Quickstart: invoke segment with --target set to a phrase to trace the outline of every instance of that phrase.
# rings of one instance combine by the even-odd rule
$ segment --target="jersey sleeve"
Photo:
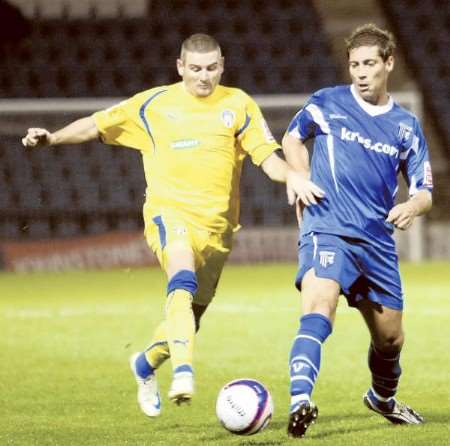
[[[319,90],[311,96],[303,107],[299,110],[290,123],[287,130],[288,134],[302,141],[303,141],[316,136],[319,134],[328,134],[330,131],[328,124],[325,119],[323,109],[324,107],[326,90]]]
[[[92,116],[95,122],[103,142],[107,144],[124,146],[142,150],[143,146],[140,142],[141,138],[138,136],[144,136],[144,133],[136,118],[140,115],[136,105],[136,97],[133,97],[110,107],[110,108],[94,113]]]
[[[240,123],[240,127],[237,131],[235,135],[244,151],[250,155],[253,163],[258,166],[271,154],[280,147],[271,132],[265,120],[259,107],[253,99],[246,95],[246,103],[244,120]]]
[[[428,147],[421,127],[417,119],[415,119],[412,133],[405,143],[404,151],[401,152],[400,157],[401,159],[400,168],[409,188],[409,195],[412,196],[419,190],[426,189],[431,192],[433,188],[432,172],[429,157]]]

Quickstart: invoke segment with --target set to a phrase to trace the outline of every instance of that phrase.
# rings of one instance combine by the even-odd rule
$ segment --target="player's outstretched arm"
[[[285,134],[282,141],[283,152],[288,164],[295,170],[302,181],[298,180],[296,182],[297,189],[296,194],[298,202],[298,207],[308,206],[313,204],[317,204],[317,199],[322,198],[325,194],[323,190],[310,180],[309,157],[308,150],[302,141],[288,134]],[[297,209],[297,214],[299,213],[299,209]]]
[[[75,121],[63,128],[52,133],[45,129],[39,128],[29,128],[24,138],[22,138],[22,143],[24,147],[36,147],[51,146],[65,144],[76,144],[85,142],[99,138],[99,132],[93,118],[91,117],[85,117]]]
[[[286,183],[288,199],[289,204],[293,205],[298,197],[304,196],[304,191],[307,189],[308,193],[304,198],[308,204],[317,203],[315,196],[316,197],[320,198],[324,196],[324,192],[307,178],[304,173],[298,172],[291,168],[287,162],[279,157],[276,153],[273,153],[265,159],[261,165],[263,170],[273,181],[284,182]]]
[[[426,213],[431,209],[432,203],[432,194],[427,190],[420,190],[406,202],[394,206],[389,213],[386,221],[393,224],[397,228],[401,230],[406,230],[411,226],[416,216],[424,215]]]
[[[309,162],[309,156],[308,151],[306,147],[302,141],[286,133],[283,137],[282,142],[282,147],[285,158],[289,165],[297,171],[303,173],[305,177],[309,178],[310,173]]]

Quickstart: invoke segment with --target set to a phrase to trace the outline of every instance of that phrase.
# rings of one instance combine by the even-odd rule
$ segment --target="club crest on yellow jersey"
[[[222,112],[221,117],[222,121],[227,128],[232,128],[234,125],[236,117],[236,114],[232,111],[227,109]]]

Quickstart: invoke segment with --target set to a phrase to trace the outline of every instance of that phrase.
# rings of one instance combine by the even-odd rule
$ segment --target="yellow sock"
[[[166,307],[166,321],[167,339],[169,346],[170,355],[174,372],[181,371],[192,371],[194,338],[195,334],[195,323],[192,308],[192,294],[182,289],[177,289],[168,295],[168,299]]]
[[[155,330],[153,338],[150,345],[145,352],[145,356],[150,365],[155,369],[161,366],[164,361],[170,357],[169,347],[168,345],[167,338],[166,321],[162,321]]]

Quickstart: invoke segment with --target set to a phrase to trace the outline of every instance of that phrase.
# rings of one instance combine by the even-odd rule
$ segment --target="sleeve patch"
[[[432,187],[433,185],[432,173],[431,166],[429,161],[425,161],[424,164],[424,178],[423,182],[424,186],[428,187]]]
[[[265,119],[262,119],[261,122],[262,122],[262,126],[266,141],[266,142],[271,143],[275,142],[275,139]]]

